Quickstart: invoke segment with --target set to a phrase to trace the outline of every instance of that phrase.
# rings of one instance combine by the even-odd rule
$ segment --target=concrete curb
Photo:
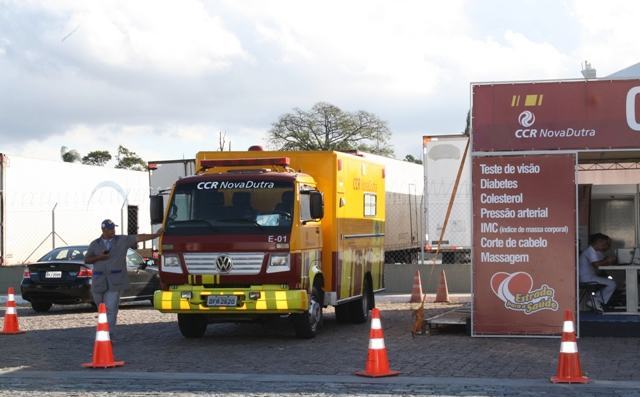
[[[375,295],[375,299],[377,303],[409,303],[411,294],[393,294],[381,293]],[[452,303],[463,303],[471,301],[471,294],[465,293],[459,294],[449,294],[449,297]],[[436,294],[435,293],[431,294],[427,294],[426,303],[431,303],[435,300]]]
[[[104,372],[88,371],[40,371],[24,370],[22,366],[17,368],[0,369],[0,379],[61,379],[81,381],[93,380],[136,381],[143,379],[147,381],[176,381],[236,382],[318,384],[330,383],[341,384],[435,385],[440,386],[476,386],[516,388],[553,388],[557,390],[568,387],[593,390],[600,389],[609,391],[613,389],[640,389],[640,381],[620,381],[592,380],[590,384],[582,385],[553,384],[547,379],[520,379],[486,378],[442,377],[407,377],[365,378],[356,376],[340,375],[327,375],[319,376],[301,375],[217,373],[180,372],[130,372],[109,370]]]
[[[17,305],[29,305],[29,302],[23,299],[22,299],[21,295],[15,295],[16,306]],[[7,301],[7,295],[0,295],[0,303],[1,305],[5,305]]]

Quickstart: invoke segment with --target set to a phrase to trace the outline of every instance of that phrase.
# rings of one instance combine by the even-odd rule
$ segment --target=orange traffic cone
[[[414,275],[413,282],[412,291],[409,303],[420,303],[422,302],[423,294],[421,281],[420,272],[421,271],[417,270],[416,271]]]
[[[10,335],[15,334],[21,334],[26,332],[19,329],[19,327],[16,306],[14,288],[10,287],[9,286],[7,294],[8,295],[7,299],[6,310],[4,318],[4,322],[2,334]]]
[[[450,302],[449,297],[446,275],[444,270],[442,270],[440,275],[439,284],[435,300],[434,302],[437,303],[446,303]]]
[[[582,374],[578,351],[572,312],[568,309],[565,312],[558,366],[556,376],[551,377],[551,382],[556,383],[587,383],[591,380]]]
[[[368,352],[368,356],[364,371],[359,371],[354,374],[367,377],[381,377],[399,375],[398,371],[390,370],[387,355],[387,351],[385,346],[383,332],[380,319],[379,309],[373,308],[371,312],[371,325]]]
[[[112,345],[110,338],[106,307],[104,303],[100,303],[99,307],[98,322],[93,354],[93,361],[90,363],[83,363],[82,366],[86,368],[106,368],[122,366],[124,365],[124,361],[114,361]]]

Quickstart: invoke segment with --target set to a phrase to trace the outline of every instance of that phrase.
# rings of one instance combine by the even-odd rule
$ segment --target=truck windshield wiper
[[[224,219],[217,219],[217,222],[226,223],[240,223],[251,224],[259,227],[260,228],[264,228],[264,226],[257,223],[257,221],[245,218],[226,218]]]
[[[205,226],[213,230],[214,228],[212,224],[208,221],[206,220],[202,220],[195,219],[191,220],[187,220],[175,221],[168,222],[168,228],[172,228],[191,227],[197,226],[200,227]]]

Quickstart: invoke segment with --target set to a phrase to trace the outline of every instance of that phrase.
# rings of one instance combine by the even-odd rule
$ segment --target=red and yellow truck
[[[358,155],[338,152],[263,151],[258,147],[248,151],[226,152],[199,152],[196,157],[196,175],[176,180],[166,209],[162,209],[162,198],[153,201],[152,218],[159,218],[164,211],[164,233],[161,241],[160,290],[154,294],[154,307],[164,313],[177,313],[179,329],[185,337],[201,337],[211,322],[252,320],[272,316],[290,316],[298,337],[313,337],[322,323],[324,307],[333,305],[338,322],[365,322],[374,303],[374,293],[383,289],[385,197],[385,167]]]

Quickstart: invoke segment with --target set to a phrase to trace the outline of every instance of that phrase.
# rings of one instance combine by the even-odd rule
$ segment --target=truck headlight
[[[183,273],[182,269],[178,255],[174,254],[164,254],[161,258],[161,271],[169,273],[174,273],[181,274]]]
[[[284,272],[290,270],[290,258],[289,254],[271,254],[270,259],[269,265],[267,269],[267,273]]]

